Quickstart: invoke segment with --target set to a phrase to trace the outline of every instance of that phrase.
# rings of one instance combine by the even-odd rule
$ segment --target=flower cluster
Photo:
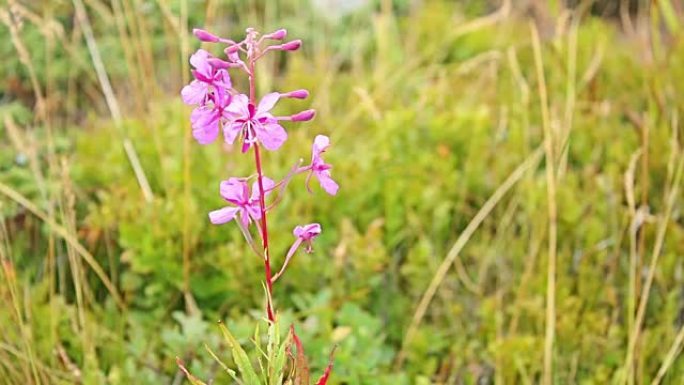
[[[192,73],[195,79],[181,90],[181,95],[185,104],[197,106],[193,111],[191,117],[194,138],[201,144],[208,144],[216,140],[221,129],[226,143],[233,144],[239,136],[242,146],[242,151],[246,153],[253,144],[259,143],[268,150],[275,151],[287,140],[287,133],[279,121],[308,121],[315,117],[315,110],[307,110],[288,116],[274,116],[271,112],[280,98],[306,99],[309,94],[307,90],[298,90],[285,93],[272,92],[263,96],[257,105],[254,99],[254,91],[250,90],[249,95],[239,93],[233,89],[228,69],[235,68],[242,70],[252,79],[256,61],[269,50],[296,50],[302,42],[296,41],[280,45],[271,45],[262,50],[263,42],[268,39],[284,38],[287,33],[282,30],[258,38],[258,33],[252,29],[248,29],[246,38],[239,43],[217,37],[205,31],[195,29],[194,34],[202,41],[229,44],[224,51],[227,60],[215,57],[205,50],[201,49],[191,56],[190,62],[194,69]],[[247,56],[244,61],[240,58],[240,52]]]
[[[193,137],[199,144],[206,145],[215,142],[221,132],[224,142],[229,145],[237,144],[243,153],[254,152],[255,175],[248,177],[230,177],[219,184],[219,194],[229,205],[208,213],[211,223],[219,225],[233,221],[237,223],[254,251],[264,259],[265,280],[268,293],[267,314],[270,321],[276,321],[272,303],[273,284],[285,271],[292,257],[303,245],[306,252],[312,252],[312,242],[323,231],[318,223],[296,226],[293,232],[295,239],[284,257],[281,269],[274,276],[271,271],[267,214],[279,202],[279,198],[293,177],[300,174],[306,174],[305,185],[309,192],[311,178],[317,179],[322,189],[332,196],[337,194],[339,186],[331,177],[331,165],[323,161],[323,154],[330,146],[330,139],[323,135],[316,136],[313,142],[310,164],[303,166],[301,160],[295,165],[290,173],[277,182],[263,175],[261,147],[270,151],[278,150],[288,138],[283,122],[303,122],[313,120],[316,111],[309,109],[290,115],[279,115],[272,112],[281,98],[308,99],[309,91],[302,89],[285,92],[273,92],[263,95],[257,102],[256,89],[256,62],[270,51],[294,51],[300,48],[301,41],[297,40],[281,43],[287,36],[286,30],[282,29],[263,35],[249,27],[243,40],[238,41],[222,38],[201,29],[193,30],[194,35],[202,42],[222,45],[222,55],[214,56],[207,50],[199,49],[190,58],[194,79],[182,89],[181,96],[184,103],[195,107],[190,117]],[[247,75],[249,82],[249,91],[242,93],[235,89],[231,80],[230,70]],[[255,243],[252,236],[252,227],[261,239],[261,246]],[[278,197],[267,204],[267,200],[272,194]]]

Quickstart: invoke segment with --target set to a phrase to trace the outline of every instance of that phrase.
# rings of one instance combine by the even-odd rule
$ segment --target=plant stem
[[[558,217],[556,185],[557,181],[556,172],[557,165],[555,159],[554,146],[555,138],[551,128],[547,88],[544,73],[540,39],[538,30],[535,24],[530,23],[531,30],[535,64],[538,82],[538,89],[542,121],[543,136],[544,140],[546,179],[547,183],[548,219],[548,258],[546,292],[545,335],[544,344],[544,360],[542,385],[552,385],[554,381],[554,346],[556,330],[557,250],[557,223]]]
[[[253,145],[254,147],[255,163],[258,176],[259,198],[259,202],[261,218],[261,231],[264,254],[264,264],[267,295],[267,315],[270,322],[275,322],[275,318],[272,303],[272,274],[270,264],[267,219],[263,181],[263,175],[261,162],[260,149],[258,143],[254,141]],[[250,99],[250,104],[256,105],[255,96],[255,69],[254,60],[249,60],[249,77]]]
[[[297,238],[297,239],[290,248],[285,258],[285,260],[281,268],[272,278],[272,282],[274,283],[285,271],[293,255],[295,254],[302,242],[302,238]]]

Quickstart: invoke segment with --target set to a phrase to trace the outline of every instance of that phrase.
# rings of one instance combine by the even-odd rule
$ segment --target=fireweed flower
[[[287,138],[287,134],[285,130],[278,122],[278,121],[269,111],[274,107],[280,96],[278,93],[271,93],[264,96],[256,107],[249,103],[249,98],[243,94],[238,95],[234,98],[234,102],[229,107],[230,113],[234,116],[234,120],[228,124],[224,126],[224,138],[227,143],[232,144],[235,140],[238,134],[242,135],[243,144],[242,148],[242,152],[246,152],[253,143],[257,141],[261,142],[265,148],[272,151],[277,149],[284,143]]]
[[[218,68],[222,64],[214,65],[215,59],[206,51],[201,49],[191,56],[190,61],[194,68],[193,74],[196,79],[182,89],[181,94],[183,101],[190,105],[198,105],[191,114],[191,123],[193,130],[193,137],[201,144],[209,144],[217,138],[221,125],[230,117],[226,109],[230,104],[232,99],[231,90],[232,85],[229,74],[225,68]]]
[[[330,195],[336,195],[339,188],[339,185],[332,179],[330,170],[332,166],[324,162],[321,155],[327,150],[330,145],[330,141],[328,137],[323,135],[317,135],[312,146],[312,158],[311,165],[307,167],[310,171],[309,175],[307,178],[307,188],[309,188],[309,182],[312,175],[317,178],[322,188]]]
[[[288,251],[280,271],[272,277],[272,282],[275,282],[285,271],[291,259],[303,243],[306,245],[305,252],[310,253],[313,251],[312,241],[322,233],[321,224],[315,223],[304,225],[299,225],[294,228],[293,233],[295,240]]]
[[[200,49],[190,57],[190,64],[195,68],[192,72],[195,79],[181,90],[181,95],[184,102],[189,105],[205,105],[211,100],[207,98],[214,93],[216,94],[212,101],[217,99],[221,99],[219,104],[224,104],[224,100],[230,97],[229,91],[232,87],[231,80],[228,72],[223,68],[216,68],[210,63],[213,58],[207,51]]]
[[[270,112],[281,97],[286,97],[302,99],[308,97],[308,90],[299,90],[283,94],[275,92],[265,95],[256,107],[250,103],[248,97],[243,94],[236,95],[227,110],[233,116],[233,120],[228,124],[224,125],[224,136],[226,143],[232,144],[240,133],[242,140],[242,152],[246,152],[252,144],[258,141],[267,149],[273,151],[278,149],[288,139],[285,129],[277,122],[282,121],[309,121],[315,116],[314,110],[308,110],[289,116],[274,116]]]
[[[198,143],[204,145],[209,144],[217,138],[220,131],[220,123],[228,117],[222,108],[215,106],[202,106],[195,108],[191,114],[191,124],[193,128],[192,133]]]
[[[313,250],[312,247],[312,243],[313,239],[320,235],[322,230],[320,224],[316,223],[306,225],[302,226],[296,226],[293,231],[293,235],[298,239],[294,243],[300,243],[304,242],[306,245],[306,252],[310,254]]]
[[[234,205],[215,210],[209,213],[209,219],[214,224],[223,224],[232,220],[239,215],[239,219],[246,228],[253,219],[258,221],[261,217],[261,213],[259,203],[259,189],[255,181],[250,196],[249,192],[249,188],[247,183],[244,179],[236,178],[231,178],[220,183],[220,194],[224,200]],[[273,189],[275,185],[274,181],[264,176],[263,180],[265,195],[268,195]]]

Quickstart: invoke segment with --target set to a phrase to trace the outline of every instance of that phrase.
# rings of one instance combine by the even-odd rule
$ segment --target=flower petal
[[[244,94],[239,94],[233,96],[231,103],[226,109],[226,112],[233,116],[237,119],[238,118],[249,119],[249,109],[248,111],[249,98]]]
[[[225,207],[220,209],[212,211],[208,214],[211,222],[216,225],[227,223],[233,219],[240,209],[236,207]]]
[[[304,241],[310,241],[321,233],[322,229],[320,224],[316,223],[313,223],[301,226],[296,226],[293,232],[294,236],[303,240]]]
[[[339,185],[331,178],[329,170],[320,171],[314,173],[318,179],[321,186],[328,194],[332,195],[336,195],[339,188]]]
[[[250,208],[250,206],[246,206],[240,209],[240,219],[245,228],[248,227],[251,221],[250,217],[252,214]],[[255,219],[255,220],[259,218],[260,218],[260,216],[256,218]]]
[[[200,144],[205,145],[214,141],[218,135],[219,131],[219,118],[215,110],[208,107],[197,107],[191,114],[191,123],[193,130],[192,132],[193,136]]]
[[[269,178],[264,176],[262,180],[265,196],[268,196],[273,190],[275,186],[275,182]],[[250,202],[258,202],[259,196],[259,185],[257,179],[252,185],[252,189],[250,198]]]
[[[314,140],[312,147],[312,166],[319,168],[325,168],[319,166],[326,166],[321,156],[323,152],[325,152],[330,145],[330,141],[328,137],[323,135],[317,135]]]
[[[237,136],[242,130],[243,123],[235,122],[232,123],[224,124],[223,128],[224,138],[225,142],[229,144],[233,144]]]
[[[246,187],[247,183],[245,181],[238,178],[230,178],[221,182],[219,188],[221,196],[226,200],[230,202],[239,206],[244,205],[247,201],[246,191]]]
[[[312,153],[318,155],[319,155],[327,150],[327,149],[330,145],[330,141],[328,136],[322,135],[317,135],[314,140],[312,148]]]
[[[259,221],[261,218],[261,213],[260,206],[258,202],[259,201],[255,201],[246,206],[245,205],[246,211],[249,215],[249,217],[253,218],[255,221]]]
[[[258,116],[265,113],[269,112],[276,104],[280,97],[280,93],[275,92],[264,95],[258,105],[256,115]]]
[[[273,151],[278,149],[287,140],[287,133],[284,128],[274,121],[261,124],[255,127],[255,130],[257,138],[267,150]]]
[[[186,85],[181,91],[181,94],[183,102],[188,105],[198,105],[203,103],[206,97],[208,90],[208,84],[197,80],[193,80],[190,84]]]
[[[230,76],[228,71],[223,69],[217,71],[217,73],[215,76],[214,86],[221,87],[227,89],[228,89],[232,88],[232,84]]]
[[[210,65],[207,60],[211,55],[206,50],[202,49],[198,49],[190,58],[190,63],[198,72],[206,77],[211,77],[212,69]]]

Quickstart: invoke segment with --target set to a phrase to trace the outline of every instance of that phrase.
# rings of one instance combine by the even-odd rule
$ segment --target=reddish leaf
[[[294,381],[294,385],[309,385],[310,377],[310,372],[308,362],[304,352],[304,349],[300,339],[296,334],[293,325],[291,325],[290,331],[292,335],[294,343],[296,347],[295,366],[296,373]]]
[[[329,358],[329,362],[323,374],[319,379],[316,384],[317,385],[326,385],[330,375],[331,374],[334,362],[334,356],[335,348],[333,348]]]

